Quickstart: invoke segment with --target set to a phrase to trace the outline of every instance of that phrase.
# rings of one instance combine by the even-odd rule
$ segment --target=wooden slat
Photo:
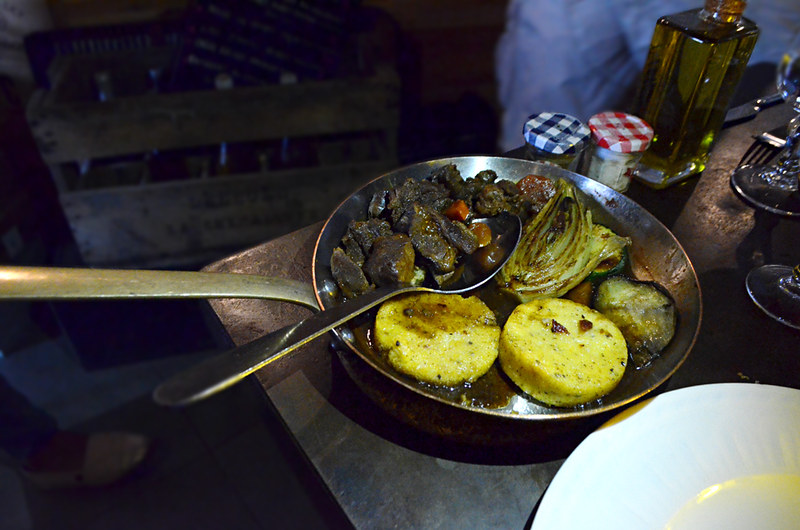
[[[61,28],[70,27],[79,27],[103,25],[148,21],[156,19],[168,12],[182,11],[188,4],[188,0],[48,0],[48,4],[55,27]]]
[[[44,160],[49,164],[159,150],[177,149],[226,142],[237,142],[384,129],[396,129],[398,120],[398,78],[392,70],[382,70],[373,78],[302,83],[296,85],[241,88],[220,92],[191,92],[175,94],[155,94],[132,98],[122,98],[105,102],[52,104],[42,92],[32,99],[28,107],[28,120]]]
[[[503,27],[508,0],[438,0],[434,2],[427,0],[364,0],[365,5],[377,7],[388,13],[397,20],[401,27],[410,33],[420,30],[431,30],[451,28],[464,28],[466,32],[471,28],[486,26]]]
[[[128,187],[107,188],[62,194],[60,199],[85,263],[95,266],[126,266],[149,267],[204,260],[272,238],[325,218],[350,193],[368,181],[395,167],[396,160],[387,160],[257,174],[231,176]]]

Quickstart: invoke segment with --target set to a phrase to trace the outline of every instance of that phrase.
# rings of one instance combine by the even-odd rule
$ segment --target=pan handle
[[[251,298],[270,299],[300,304],[318,312],[319,308],[313,288],[310,284],[299,281],[245,274],[185,271],[132,270],[13,266],[0,266],[0,301],[19,300],[65,300],[153,298],[172,299],[195,298]]]

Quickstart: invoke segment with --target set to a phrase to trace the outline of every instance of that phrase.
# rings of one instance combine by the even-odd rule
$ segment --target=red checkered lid
[[[651,126],[639,117],[622,112],[608,111],[596,114],[589,119],[588,124],[595,142],[600,146],[619,153],[638,153],[646,150],[654,134]]]

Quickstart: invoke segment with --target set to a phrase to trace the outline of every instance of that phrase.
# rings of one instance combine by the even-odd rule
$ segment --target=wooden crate
[[[37,93],[28,104],[27,119],[45,162],[49,165],[65,212],[85,263],[95,266],[126,266],[145,267],[203,263],[233,249],[248,246],[323,218],[349,191],[397,165],[396,140],[399,115],[399,81],[393,68],[378,68],[368,76],[285,85],[239,88],[230,90],[139,95],[103,101],[86,100],[91,88],[84,77],[94,69],[84,59],[62,58],[53,77],[53,90]],[[92,182],[71,178],[68,169],[102,160],[142,156],[154,152],[189,150],[201,146],[283,140],[320,140],[316,166],[163,182]],[[136,79],[144,75],[153,55],[131,52],[121,72]],[[346,151],[357,152],[365,137],[372,140],[371,156],[349,156]],[[98,65],[113,66],[108,57],[92,57]]]

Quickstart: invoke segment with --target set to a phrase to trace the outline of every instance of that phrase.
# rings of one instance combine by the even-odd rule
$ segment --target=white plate
[[[612,529],[757,528],[796,528],[800,519],[800,390],[774,386],[743,383],[730,383],[696,386],[665,393],[623,412],[586,438],[566,460],[544,495],[532,525],[531,530]]]

